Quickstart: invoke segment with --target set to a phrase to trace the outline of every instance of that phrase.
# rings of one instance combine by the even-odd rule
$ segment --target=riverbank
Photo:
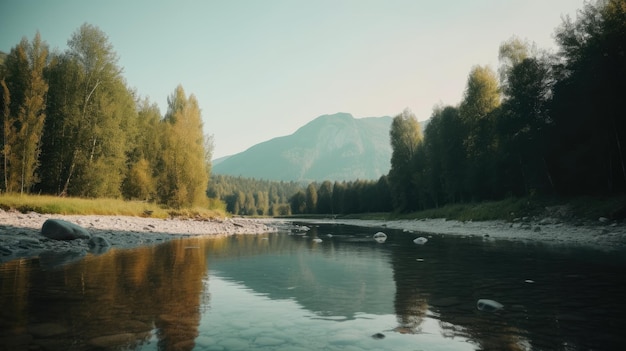
[[[521,218],[511,222],[502,220],[480,221],[464,221],[440,219],[390,220],[352,219],[308,219],[302,221],[313,224],[339,224],[379,228],[384,232],[384,228],[397,229],[418,236],[436,234],[470,236],[478,236],[488,239],[502,239],[519,241],[538,242],[560,245],[574,245],[590,247],[605,250],[622,249],[626,248],[626,224],[622,221],[614,221],[604,218],[600,218],[596,221],[563,221],[559,219],[550,217],[545,217],[540,219],[526,218]]]
[[[47,239],[41,235],[41,227],[48,218],[62,219],[82,226],[93,235],[102,237],[110,243],[112,248],[130,248],[161,243],[178,238],[209,235],[258,234],[291,229],[290,222],[342,224],[374,228],[403,230],[408,235],[420,236],[437,234],[448,235],[478,236],[492,240],[500,239],[546,243],[560,245],[579,245],[605,250],[622,249],[626,248],[626,223],[602,218],[595,221],[568,221],[552,217],[534,218],[520,218],[511,222],[502,220],[482,221],[464,221],[440,219],[398,219],[394,220],[338,219],[263,219],[241,218],[209,219],[165,219],[122,216],[40,214],[35,212],[24,213],[0,210],[0,263],[19,258],[33,257],[55,253],[58,257],[54,261],[58,264],[77,259],[91,252],[97,254],[93,249],[90,250],[87,239],[77,239],[70,242]]]
[[[195,219],[163,219],[126,216],[70,215],[42,214],[34,212],[22,213],[15,211],[5,211],[0,209],[0,262],[6,262],[17,258],[34,257],[46,252],[66,252],[84,255],[89,252],[88,239],[77,239],[70,242],[49,239],[41,236],[41,227],[46,220],[51,218],[60,219],[74,223],[86,229],[93,235],[101,236],[108,241],[112,248],[129,248],[160,243],[170,240],[185,237],[209,235],[256,234],[278,231],[277,226],[271,224],[272,220],[235,218],[193,220]]]

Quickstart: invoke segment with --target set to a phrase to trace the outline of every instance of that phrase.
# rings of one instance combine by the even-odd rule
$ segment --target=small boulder
[[[95,254],[100,254],[104,253],[111,247],[111,243],[105,238],[101,236],[96,235],[96,236],[91,237],[88,242],[88,244],[90,251],[91,252]]]
[[[377,232],[373,237],[375,241],[379,243],[383,243],[386,241],[387,237],[387,236],[385,233],[381,232]]]
[[[49,219],[44,222],[41,230],[41,234],[46,237],[51,239],[58,240],[91,239],[91,234],[87,230],[80,226],[76,224],[67,221],[56,219]]]
[[[428,240],[427,238],[423,237],[419,237],[415,239],[414,238],[413,242],[418,245],[424,245]]]
[[[374,339],[381,340],[379,339],[384,339],[385,337],[386,336],[382,333],[376,333],[372,335],[372,338]]]

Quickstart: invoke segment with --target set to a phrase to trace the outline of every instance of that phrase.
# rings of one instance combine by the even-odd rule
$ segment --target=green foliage
[[[168,211],[154,204],[136,201],[125,201],[118,199],[103,198],[97,199],[74,198],[70,197],[60,198],[57,196],[35,195],[0,194],[0,208],[7,210],[16,210],[22,212],[34,211],[40,213],[44,213],[70,215],[74,214],[79,215],[115,215],[146,216],[146,213],[151,213],[150,217],[163,218],[168,217]]]
[[[347,182],[335,182],[331,188],[331,183],[327,180],[317,187],[317,183],[311,183],[307,186],[306,191],[300,190],[290,198],[291,211],[294,215],[303,214],[341,215],[360,213],[387,212],[393,211],[390,187],[387,176],[383,176],[377,181],[367,181],[359,180]],[[317,197],[317,203],[311,200]]]
[[[290,202],[291,210],[292,214],[296,215],[301,214],[305,214],[308,212],[307,209],[307,198],[306,193],[302,191],[298,191],[297,193],[290,198]]]
[[[49,145],[42,156],[43,191],[65,195],[92,197],[119,197],[121,193],[121,186],[126,169],[126,158],[129,147],[129,137],[133,130],[136,113],[134,98],[121,75],[121,69],[117,65],[117,57],[105,34],[96,27],[85,23],[72,36],[68,43],[68,50],[64,53],[54,57],[47,74],[50,90],[48,98],[49,103],[43,143]]]
[[[575,22],[567,18],[556,36],[561,49],[555,57],[539,52],[532,45],[513,38],[500,47],[502,90],[494,72],[488,67],[475,66],[469,74],[463,99],[458,106],[436,107],[422,141],[405,112],[395,118],[391,126],[392,164],[389,179],[394,212],[425,210],[428,216],[440,213],[449,218],[481,220],[506,217],[512,212],[531,213],[536,208],[525,208],[521,199],[550,195],[620,194],[626,191],[626,156],[622,146],[626,139],[626,73],[626,4],[622,1],[608,0],[585,5]],[[338,213],[351,213],[368,211],[358,204],[367,203],[366,187],[335,183],[333,190],[333,209]],[[510,199],[492,205],[491,199]]]
[[[159,185],[158,190],[160,201],[172,207],[183,207],[206,206],[206,194],[209,178],[204,135],[202,129],[202,123],[197,99],[192,95],[187,98],[182,86],[178,86],[168,100],[169,107],[164,119],[165,125],[162,154],[162,161],[163,167],[159,176]]]
[[[289,199],[292,195],[299,191],[304,189],[302,185],[296,182],[280,182],[213,174],[211,178],[207,192],[209,197],[219,199],[225,203],[227,211],[235,215],[283,216],[291,214]]]
[[[38,180],[37,173],[41,148],[41,140],[46,112],[45,98],[49,87],[42,74],[47,64],[48,50],[47,46],[42,40],[38,32],[30,44],[25,37],[6,57],[6,77],[2,80],[3,98],[2,128],[3,132],[3,146],[2,151],[4,182],[4,191],[13,192],[27,193]]]
[[[2,64],[0,84],[1,89],[0,110],[2,138],[2,183],[0,190],[7,192],[28,192],[32,189],[44,193],[64,196],[102,198],[124,198],[158,202],[176,208],[203,208],[224,206],[219,200],[208,201],[206,194],[212,149],[212,139],[204,135],[198,102],[193,95],[187,97],[182,87],[178,87],[168,100],[169,106],[166,116],[162,118],[157,106],[146,100],[136,100],[136,93],[128,88],[117,63],[117,56],[105,33],[93,25],[84,24],[70,37],[67,51],[49,56],[47,46],[37,33],[31,44],[25,38],[11,52]]]
[[[306,190],[306,206],[307,212],[312,213],[316,212],[318,198],[316,185],[314,183],[310,183]]]
[[[626,6],[623,0],[608,0],[595,3],[586,3],[575,21],[567,18],[555,34],[560,50],[554,67],[556,80],[553,90],[553,96],[549,109],[554,125],[547,163],[552,173],[553,184],[558,193],[571,195],[584,193],[590,194],[626,192],[626,151],[624,147],[626,140],[626,72]]]
[[[395,207],[403,211],[416,209],[417,205],[414,200],[416,199],[416,191],[412,178],[415,172],[414,165],[418,147],[422,140],[422,135],[420,127],[414,114],[410,110],[405,110],[394,118],[391,126],[390,135],[390,139],[392,148],[391,167],[389,174],[389,182],[391,186],[393,203]]]
[[[124,192],[127,198],[131,199],[149,201],[154,200],[156,193],[156,183],[155,179],[152,175],[152,170],[148,161],[142,158],[130,167],[129,171],[124,184]]]

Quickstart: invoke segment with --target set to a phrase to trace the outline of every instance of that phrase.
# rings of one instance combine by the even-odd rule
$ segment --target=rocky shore
[[[553,217],[544,217],[542,218],[520,218],[510,222],[501,220],[495,221],[463,221],[440,219],[399,220],[370,220],[346,219],[306,220],[310,223],[328,223],[397,229],[410,233],[424,233],[450,235],[477,236],[496,240],[500,239],[520,241],[539,242],[557,245],[572,245],[589,247],[604,250],[626,249],[626,223],[605,218],[600,218],[596,221],[586,221],[571,219],[564,219]]]
[[[289,221],[269,219],[228,218],[219,220],[163,219],[120,216],[102,216],[54,215],[0,210],[0,263],[19,258],[38,256],[50,265],[60,265],[79,259],[88,253],[98,254],[110,248],[127,248],[157,244],[173,239],[196,236],[212,235],[257,234],[293,229]],[[607,250],[626,249],[626,223],[602,218],[592,222],[568,221],[556,218],[521,218],[513,222],[495,221],[465,222],[441,219],[404,220],[308,219],[301,221],[308,223],[328,223],[380,228],[398,229],[410,233],[423,233],[452,235],[481,236],[485,238],[542,242],[558,245],[578,245]],[[93,247],[93,239],[55,240],[41,235],[42,224],[49,219],[59,219],[73,223],[86,229],[92,236],[105,241],[107,245]]]
[[[52,264],[62,264],[66,261],[77,259],[85,255],[89,252],[98,253],[102,252],[102,248],[90,247],[89,239],[83,238],[72,240],[56,240],[45,237],[41,233],[42,225],[49,219],[58,219],[79,225],[85,229],[93,236],[105,239],[111,248],[128,248],[161,243],[169,240],[186,237],[208,235],[257,234],[277,231],[280,222],[258,219],[229,218],[217,220],[167,219],[146,218],[123,216],[99,216],[59,215],[41,214],[33,212],[27,213],[0,210],[0,263],[19,258],[39,256],[50,259]]]

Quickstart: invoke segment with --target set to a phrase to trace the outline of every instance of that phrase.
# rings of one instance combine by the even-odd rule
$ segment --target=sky
[[[9,52],[24,36],[31,40],[38,31],[51,48],[63,53],[67,48],[67,40],[84,23],[95,25],[105,33],[118,56],[128,86],[160,106],[162,115],[166,112],[167,98],[180,83],[187,94],[195,94],[201,108],[205,133],[214,137],[214,158],[238,153],[260,142],[290,134],[318,116],[340,112],[350,113],[355,117],[395,116],[409,107],[420,120],[428,119],[437,104],[456,105],[461,101],[469,72],[474,65],[488,65],[497,70],[499,45],[513,36],[536,43],[538,48],[555,51],[554,32],[566,15],[575,18],[577,10],[583,8],[584,0],[308,0],[173,0],[114,0],[102,1],[70,0],[0,0],[0,51]]]

